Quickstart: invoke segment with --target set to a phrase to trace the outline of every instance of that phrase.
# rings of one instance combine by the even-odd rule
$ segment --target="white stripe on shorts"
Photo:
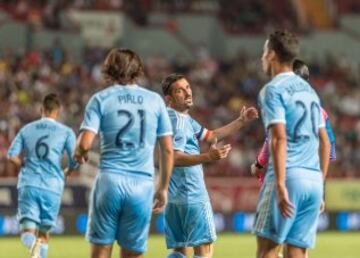
[[[213,240],[216,236],[216,232],[214,222],[213,213],[212,208],[210,203],[209,201],[206,205],[206,215],[210,231],[210,235]]]
[[[274,183],[270,182],[272,183],[265,183],[265,185],[264,194],[260,197],[265,199],[259,201],[261,201],[262,202],[260,207],[259,208],[259,215],[258,217],[254,228],[256,232],[261,232],[261,231],[264,227],[266,223],[267,218],[270,212],[270,208],[271,200],[273,194],[274,188]]]

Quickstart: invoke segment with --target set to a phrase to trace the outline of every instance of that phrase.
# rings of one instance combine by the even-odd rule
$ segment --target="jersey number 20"
[[[296,101],[295,104],[300,108],[303,110],[302,116],[299,118],[295,125],[294,130],[293,137],[294,135],[294,141],[297,142],[300,140],[305,139],[305,140],[309,139],[309,135],[303,135],[299,134],[299,131],[301,127],[302,127],[306,120],[308,115],[308,109],[307,109],[305,104],[301,101]],[[313,100],[310,105],[310,112],[312,127],[313,134],[317,137],[318,137],[318,130],[316,118],[316,114],[320,114],[320,109],[319,105],[315,102]]]

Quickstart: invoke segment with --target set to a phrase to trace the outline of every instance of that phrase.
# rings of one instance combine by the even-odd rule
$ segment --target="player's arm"
[[[170,119],[163,100],[158,95],[159,111],[157,133],[157,144],[159,148],[159,165],[160,177],[159,184],[156,191],[154,195],[153,212],[158,213],[162,212],[165,207],[167,200],[168,188],[173,167],[174,159],[174,154],[172,133],[172,127]]]
[[[80,164],[82,164],[86,162],[88,158],[88,153],[92,146],[94,139],[96,135],[93,131],[85,130],[83,130],[80,134],[77,141],[77,145],[75,150],[74,159]]]
[[[184,123],[179,122],[177,117],[173,117],[172,121],[174,134],[173,140],[174,154],[174,166],[182,167],[185,166],[192,166],[196,165],[201,164],[226,157],[231,148],[231,145],[226,145],[221,148],[216,148],[216,141],[217,141],[215,137],[212,138],[213,143],[208,151],[200,154],[189,154],[185,153],[185,149],[187,138],[185,131],[188,129],[184,127]],[[192,119],[191,124],[196,136],[199,141],[207,141],[211,131],[210,131],[203,127],[196,121]]]
[[[208,152],[203,153],[196,155],[187,154],[181,151],[177,150],[175,150],[174,155],[174,165],[177,166],[181,167],[186,166],[192,166],[205,163],[214,161],[226,158],[231,149],[231,145],[229,144],[222,146],[224,147],[217,148],[213,143],[208,151]]]
[[[16,136],[12,142],[8,150],[8,154],[7,155],[8,159],[11,163],[15,165],[16,169],[20,169],[20,168],[22,164],[22,160],[20,157],[21,153],[23,149],[23,145],[24,143],[21,131],[16,135]]]
[[[336,150],[335,137],[331,126],[330,119],[325,109],[321,108],[321,111],[322,117],[325,122],[325,126],[330,143],[330,161],[335,161],[336,159]]]
[[[207,139],[208,142],[213,143],[215,138],[219,141],[230,135],[234,134],[248,122],[258,118],[258,113],[255,107],[246,108],[245,105],[242,109],[238,118],[226,125],[217,129],[210,131],[210,135]]]
[[[325,128],[319,128],[319,149],[320,167],[323,174],[324,187],[323,192],[324,190],[323,199],[320,208],[320,213],[324,212],[325,208],[325,182],[331,157],[330,156],[331,145],[329,139],[328,134]]]
[[[326,129],[330,144],[330,161],[336,161],[336,148],[335,137],[333,131],[331,127],[330,121],[328,118],[326,121]]]
[[[277,191],[279,203],[279,207],[281,214],[285,217],[292,217],[294,205],[290,202],[287,189],[285,180],[286,178],[286,169],[287,147],[287,139],[286,134],[285,125],[281,123],[277,123],[270,126],[270,134],[271,136],[270,147],[272,154],[274,170],[275,178],[275,186]]]
[[[158,188],[163,190],[167,190],[168,188],[169,183],[173,167],[174,159],[173,155],[174,155],[173,147],[172,142],[172,137],[173,136],[170,135],[166,136],[160,137],[158,141],[159,145],[159,161],[160,175],[160,179]]]
[[[319,132],[319,150],[320,168],[323,174],[324,187],[323,192],[323,199],[321,203],[320,210],[321,214],[325,209],[325,182],[328,170],[328,165],[329,167],[330,160],[335,160],[335,149],[332,148],[336,146],[331,144],[334,143],[334,137],[331,129],[328,116],[325,110],[323,108],[322,110],[322,117],[325,122],[325,128],[323,127],[324,125],[321,121],[320,123]]]
[[[319,147],[320,167],[323,174],[323,179],[325,180],[327,175],[330,159],[329,160],[330,155],[330,151],[331,147],[329,139],[327,132],[325,128],[319,128]]]
[[[273,155],[273,159],[275,176],[276,181],[275,182],[276,186],[285,186],[286,167],[287,147],[287,141],[285,128],[284,124],[275,124],[270,127],[270,132],[271,138],[270,145],[271,151]]]
[[[286,176],[287,143],[286,127],[285,102],[282,95],[282,91],[277,87],[273,85],[267,85],[260,93],[259,97],[262,108],[263,118],[265,126],[268,130],[270,135],[269,142],[273,165],[275,178],[275,185],[277,196],[279,210],[282,216],[286,218],[292,216],[294,205],[290,202],[285,180]]]
[[[265,167],[268,163],[269,155],[268,147],[269,148],[267,139],[266,138],[261,149],[257,156],[255,161],[251,166],[251,174],[258,177],[262,177],[264,175],[265,171]]]
[[[99,99],[98,101],[95,94],[89,101],[86,107],[84,117],[80,130],[81,133],[78,137],[77,143],[75,151],[74,158],[80,165],[86,162],[88,158],[88,153],[92,146],[95,137],[100,127],[101,115],[101,105]]]
[[[64,171],[65,177],[71,176],[72,173],[78,169],[79,165],[74,158],[74,153],[76,146],[76,138],[75,134],[72,130],[70,131],[69,131],[65,145],[65,150],[67,155],[68,161],[68,166]]]
[[[17,171],[18,170],[19,170],[22,164],[22,159],[20,157],[16,156],[12,157],[10,157],[8,158],[11,163],[14,164],[14,165]]]

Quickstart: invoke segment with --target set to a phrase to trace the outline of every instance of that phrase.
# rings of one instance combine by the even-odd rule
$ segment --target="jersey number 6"
[[[48,135],[46,135],[39,138],[36,143],[35,149],[36,155],[39,158],[37,159],[42,159],[42,160],[47,158],[49,151],[49,146],[44,142],[42,142],[50,136]]]

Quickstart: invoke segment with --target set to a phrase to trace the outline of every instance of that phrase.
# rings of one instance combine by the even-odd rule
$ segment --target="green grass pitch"
[[[321,258],[360,258],[360,233],[341,233],[331,232],[329,233],[321,233],[318,235],[316,249],[310,252],[310,257]],[[248,234],[220,234],[215,245],[215,249],[214,258],[255,258],[255,238]],[[50,241],[50,245],[48,258],[86,258],[90,257],[89,252],[89,244],[85,241],[83,237],[53,237]],[[21,244],[18,237],[12,238],[0,238],[0,258],[25,258],[29,256],[26,250]],[[154,235],[150,237],[149,245],[149,249],[145,256],[148,258],[165,258],[168,253],[165,248],[164,236],[159,235]],[[113,251],[112,258],[119,257],[119,248],[116,246]]]

